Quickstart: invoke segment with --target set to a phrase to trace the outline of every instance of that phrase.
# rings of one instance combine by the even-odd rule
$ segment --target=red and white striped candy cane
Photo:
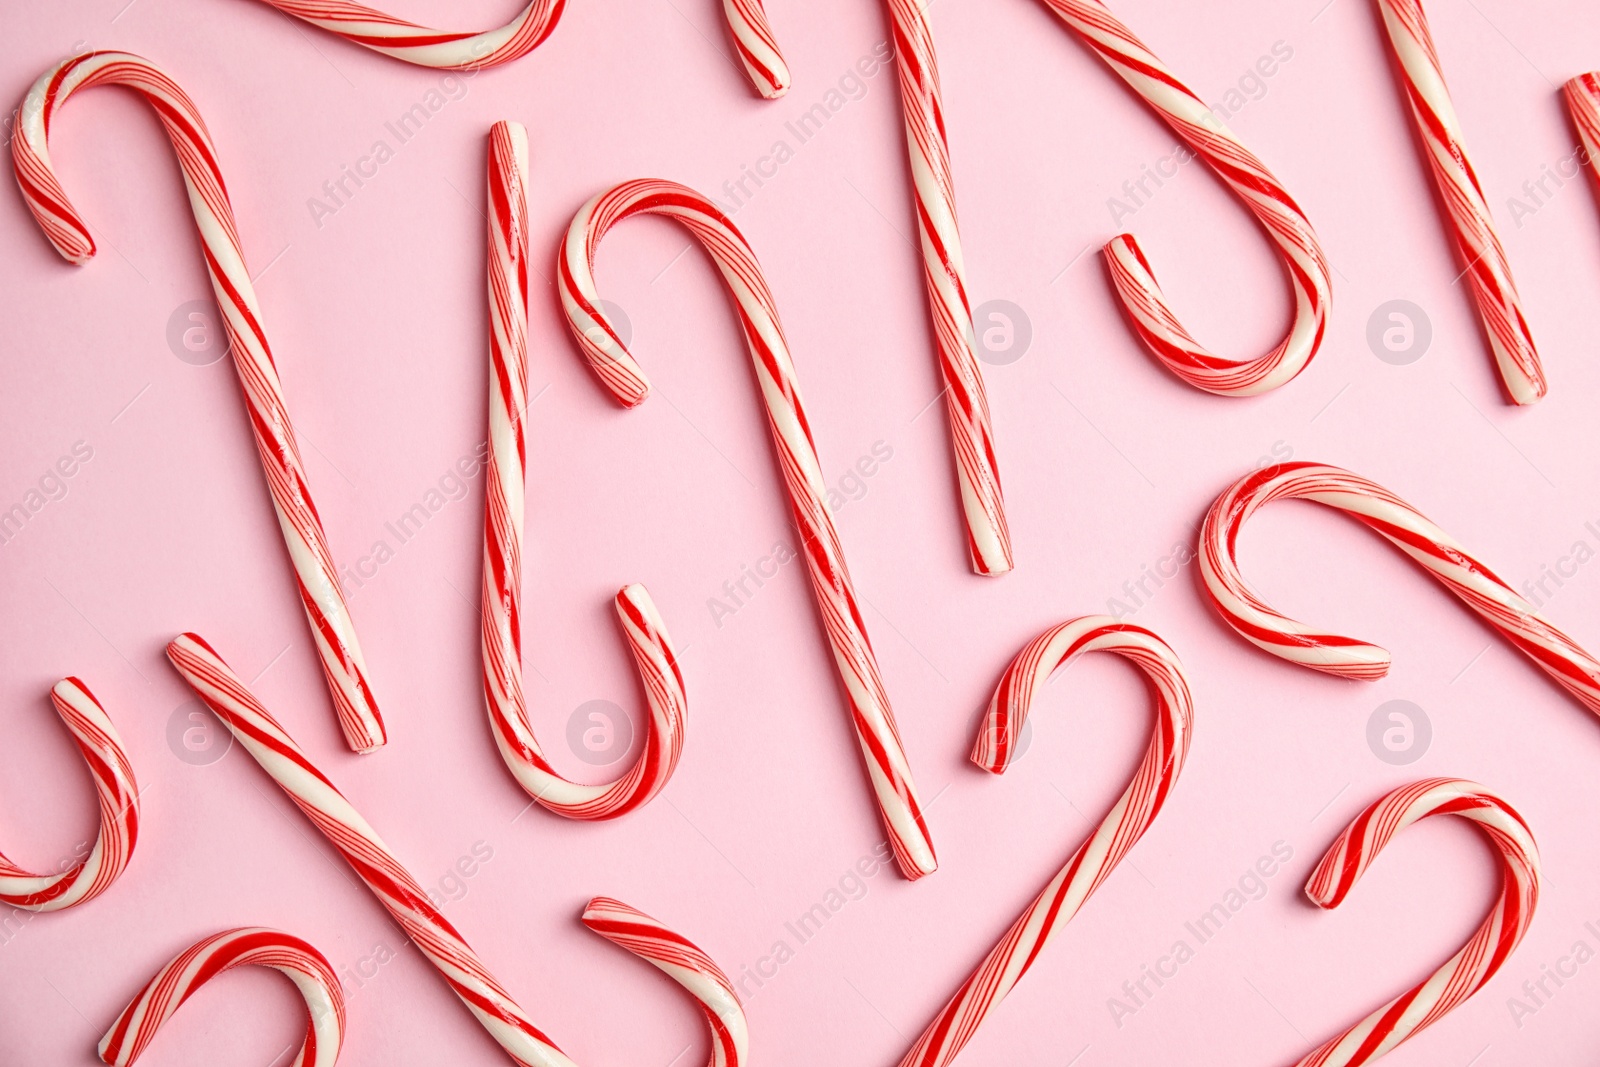
[[[140,824],[139,791],[123,740],[102,706],[79,678],[67,678],[56,684],[51,691],[52,702],[87,765],[93,779],[99,803],[100,823],[95,842],[87,856],[77,856],[69,865],[55,873],[43,875],[30,873],[0,854],[0,903],[32,911],[56,911],[74,907],[102,894],[126,869],[137,843]]]
[[[1589,72],[1570,79],[1564,86],[1564,96],[1582,143],[1582,160],[1590,166],[1591,172],[1600,178],[1600,72]]]
[[[762,0],[723,0],[723,10],[741,62],[752,83],[762,97],[770,100],[784,97],[791,83],[791,75],[768,21]]]
[[[1388,651],[1364,641],[1325,632],[1290,619],[1264,603],[1243,579],[1236,559],[1240,528],[1256,510],[1277,499],[1300,499],[1331,507],[1366,525],[1404,552],[1586,706],[1600,715],[1600,663],[1539,614],[1538,610],[1430,520],[1378,484],[1339,468],[1305,461],[1267,467],[1239,480],[1215,501],[1204,521],[1197,553],[1208,597],[1223,619],[1244,638],[1281,659],[1346,678],[1375,679],[1387,673],[1391,660]]]
[[[1013,559],[986,393],[976,354],[976,341],[959,231],[936,56],[927,9],[932,0],[887,0],[898,68],[903,120],[912,176],[926,288],[938,352],[939,365],[972,569],[980,575],[1002,576],[1013,568]]]
[[[1388,37],[1404,78],[1405,92],[1419,136],[1424,142],[1435,184],[1448,211],[1450,226],[1503,384],[1514,404],[1532,404],[1547,394],[1547,386],[1539,357],[1527,323],[1509,265],[1484,194],[1464,146],[1462,130],[1444,79],[1442,67],[1420,0],[1378,0]]]
[[[265,928],[240,928],[217,934],[194,944],[162,968],[129,1004],[98,1043],[100,1059],[117,1067],[128,1067],[137,1061],[160,1029],[196,990],[229,969],[250,965],[270,967],[291,978],[305,1002],[308,1018],[304,1043],[290,1067],[334,1067],[344,1039],[346,1009],[343,991],[331,965],[315,947],[298,937]]]
[[[476,70],[504,64],[526,56],[544,42],[555,29],[565,9],[565,0],[534,0],[505,26],[479,33],[439,31],[389,15],[352,0],[262,0],[273,7],[356,44],[415,65],[444,70]]]
[[[711,1033],[711,1051],[706,1067],[741,1067],[748,1063],[748,1027],[745,1014],[730,981],[716,963],[699,947],[650,916],[612,898],[598,897],[591,899],[582,916],[585,927],[660,969],[697,999]]]
[[[523,125],[498,121],[491,130],[488,157],[488,292],[491,326],[486,503],[482,604],[483,687],[492,732],[504,762],[528,794],[548,809],[571,818],[598,819],[617,817],[652,799],[671,777],[682,751],[686,697],[675,651],[657,610],[644,587],[632,584],[616,595],[616,609],[640,675],[650,710],[650,724],[640,756],[622,778],[601,786],[568,781],[547,761],[528,720],[522,681],[521,589],[526,467],[528,241],[527,226],[528,142]]]
[[[1299,1060],[1295,1067],[1356,1067],[1376,1060],[1469,999],[1498,971],[1524,937],[1537,905],[1540,888],[1540,859],[1535,841],[1523,818],[1503,799],[1478,784],[1458,779],[1434,778],[1397,789],[1367,808],[1332,845],[1307,882],[1306,893],[1315,905],[1329,910],[1339,906],[1365,871],[1396,834],[1417,821],[1435,815],[1454,815],[1473,822],[1500,855],[1501,891],[1492,910],[1465,946],[1425,980]]]
[[[828,491],[775,304],[756,258],[739,230],[707,199],[680,183],[639,179],[594,197],[574,216],[558,256],[558,285],[570,327],[591,367],[615,398],[631,408],[649,395],[649,383],[601,308],[592,266],[600,240],[619,221],[638,214],[661,214],[682,223],[710,254],[736,302],[797,527],[814,594],[851,708],[851,717],[894,853],[903,873],[912,880],[932,872],[937,865],[932,843],[844,558],[842,545],[824,497]]]
[[[1049,8],[1180,136],[1256,217],[1284,263],[1294,296],[1294,316],[1287,336],[1267,354],[1242,361],[1216,356],[1201,345],[1179,321],[1167,300],[1135,236],[1126,233],[1113,238],[1104,249],[1119,301],[1144,344],[1168,369],[1190,385],[1221,395],[1250,396],[1276,389],[1297,376],[1317,354],[1325,340],[1331,291],[1329,271],[1320,243],[1303,211],[1262,162],[1239,141],[1218,116],[1098,0],[1043,0]]]
[[[1033,702],[1053,672],[1087,651],[1108,651],[1127,658],[1148,677],[1155,695],[1156,719],[1147,750],[1126,790],[1097,828],[1017,920],[945,1006],[900,1063],[900,1067],[943,1067],[952,1062],[985,1020],[1018,983],[1056,933],[1070,921],[1148,829],[1164,805],[1187,757],[1192,732],[1193,702],[1183,669],[1175,653],[1158,635],[1142,627],[1101,615],[1078,618],[1050,629],[1029,643],[1007,668],[986,712],[972,755],[973,762],[994,773],[1003,773],[1012,757],[1015,742]]]
[[[168,657],[192,688],[230,730],[239,743],[339,851],[393,919],[397,922],[493,1039],[522,1067],[573,1067],[571,1060],[540,1030],[487,969],[468,944],[431,901],[426,890],[407,871],[361,815],[313,763],[213,649],[195,634],[184,634],[168,645]]]
[[[175,148],[204,249],[206,264],[227,333],[263,469],[289,554],[298,576],[298,588],[344,736],[353,751],[368,752],[386,743],[384,725],[368,683],[364,659],[311,493],[240,242],[214,145],[196,106],[177,84],[147,60],[124,52],[96,51],[63,61],[33,84],[23,102],[12,147],[16,177],[32,214],[58,252],[72,263],[83,264],[97,251],[87,225],[70,203],[51,166],[47,135],[56,113],[74,93],[99,85],[119,85],[136,91],[155,110]]]
[[[479,33],[436,30],[398,18],[351,0],[262,0],[273,7],[363,47],[418,66],[447,70],[475,71],[511,62],[530,54],[552,34],[564,13],[565,0],[533,0],[507,25]],[[790,74],[770,28],[761,0],[723,0],[724,13],[740,59],[752,82],[762,96],[772,100],[783,96],[790,84]]]

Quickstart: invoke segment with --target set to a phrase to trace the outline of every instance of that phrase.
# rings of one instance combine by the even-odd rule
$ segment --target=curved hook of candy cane
[[[1144,344],[1170,371],[1192,386],[1221,395],[1250,396],[1276,389],[1297,376],[1317,354],[1325,340],[1331,289],[1329,268],[1313,228],[1301,208],[1255,155],[1242,145],[1219,117],[1098,0],[1044,0],[1047,6],[1157,113],[1205,162],[1254,215],[1285,265],[1294,297],[1293,319],[1287,336],[1266,355],[1241,361],[1214,355],[1196,341],[1171,308],[1135,236],[1124,233],[1104,246],[1110,273],[1121,305]]]
[[[314,946],[295,936],[265,928],[239,928],[207,937],[187,949],[162,968],[120,1014],[98,1044],[99,1056],[107,1064],[128,1067],[137,1061],[160,1029],[200,987],[231,968],[254,965],[276,969],[293,981],[306,1004],[308,1019],[303,1045],[290,1067],[334,1067],[344,1040],[346,1013],[344,994],[331,964]]]
[[[223,318],[259,456],[291,562],[298,577],[297,587],[344,736],[351,749],[366,753],[386,743],[386,731],[367,678],[365,662],[312,496],[242,249],[214,145],[195,104],[174,81],[147,60],[125,52],[99,51],[69,58],[44,74],[25,95],[12,145],[15,174],[31,213],[59,254],[78,265],[92,258],[97,250],[86,223],[72,205],[53,170],[48,149],[48,131],[57,112],[75,93],[99,85],[119,85],[135,91],[155,110],[177,153],[219,310]]]
[[[741,1067],[748,1063],[748,1027],[746,1017],[730,980],[702,949],[648,915],[620,901],[605,897],[592,898],[582,915],[584,926],[661,970],[691,994],[699,1004],[711,1034],[711,1051],[706,1067]]]
[[[492,1039],[521,1067],[573,1067],[572,1061],[540,1030],[494,976],[379,835],[214,650],[197,634],[184,634],[167,645],[167,658],[245,750],[344,858],[351,868]]]
[[[649,383],[603,310],[593,276],[594,257],[601,239],[619,221],[638,214],[661,214],[684,225],[712,258],[733,297],[751,358],[816,600],[851,709],[851,718],[887,832],[901,871],[911,880],[932,872],[937,865],[929,831],[845,561],[841,542],[826,502],[828,490],[773,297],[752,250],[734,224],[704,196],[678,183],[650,180],[627,182],[593,198],[575,215],[557,255],[558,286],[568,323],[592,370],[618,401],[631,408],[649,395]]]
[[[1593,174],[1600,178],[1600,72],[1590,72],[1574,77],[1565,83],[1563,93],[1575,126],[1580,136],[1583,161],[1588,164]]]
[[[723,0],[724,14],[742,64],[753,85],[764,99],[773,100],[783,97],[791,85],[791,75],[769,24],[762,0]]]
[[[1188,744],[1188,724],[1192,718],[1192,700],[1182,666],[1173,650],[1159,635],[1141,626],[1120,621],[1109,615],[1079,617],[1051,628],[1032,640],[1008,666],[990,701],[970,755],[971,762],[992,773],[1004,774],[1014,756],[1016,744],[1034,702],[1055,672],[1086,652],[1105,651],[1116,653],[1137,665],[1155,689],[1159,723],[1175,722],[1183,750],[1176,755],[1180,766]]]
[[[508,63],[530,54],[553,33],[565,9],[565,0],[533,0],[507,25],[479,33],[440,31],[397,18],[352,0],[262,0],[268,5],[363,47],[418,66],[444,70],[475,71]],[[741,61],[752,82],[763,97],[774,100],[785,94],[792,80],[767,19],[761,0],[723,0],[724,12]]]
[[[491,328],[488,421],[489,456],[486,497],[482,608],[483,688],[491,729],[502,759],[525,791],[545,808],[572,819],[616,818],[650,801],[670,779],[682,752],[686,697],[675,651],[658,611],[643,586],[631,585],[618,592],[614,604],[647,697],[650,716],[641,753],[626,773],[610,784],[586,785],[567,780],[549,763],[529,723],[522,680],[521,590],[526,468],[528,240],[527,229],[528,141],[523,125],[498,121],[491,130],[488,153],[488,294]]]
[[[1547,393],[1547,383],[1512,274],[1488,204],[1464,144],[1464,135],[1446,84],[1441,63],[1420,0],[1378,0],[1388,38],[1404,80],[1404,89],[1418,134],[1424,144],[1435,185],[1448,213],[1451,231],[1504,387],[1514,404],[1533,404]]]
[[[444,70],[473,71],[504,64],[526,56],[544,42],[555,29],[565,9],[565,0],[534,0],[505,26],[479,33],[440,31],[396,18],[352,0],[262,0],[278,10],[366,48],[418,66]]]
[[[70,676],[52,688],[51,701],[90,770],[98,798],[100,824],[91,852],[56,873],[46,875],[30,874],[0,854],[0,903],[31,911],[59,911],[79,905],[103,893],[126,869],[137,843],[140,820],[139,791],[124,743],[105,710],[81,680]]]
[[[1478,784],[1458,779],[1434,778],[1397,789],[1367,808],[1334,842],[1309,879],[1305,890],[1312,902],[1323,909],[1337,908],[1375,859],[1397,833],[1417,821],[1435,815],[1454,815],[1473,822],[1499,854],[1502,885],[1496,904],[1467,943],[1425,981],[1392,1000],[1300,1060],[1295,1067],[1355,1067],[1376,1060],[1469,999],[1498,971],[1525,935],[1537,905],[1540,888],[1540,859],[1535,841],[1523,818],[1503,799]]]
[[[1055,933],[1066,926],[1149,828],[1165,803],[1187,759],[1193,724],[1193,701],[1183,668],[1174,651],[1156,633],[1105,615],[1080,617],[1052,628],[1029,643],[1010,664],[999,683],[979,731],[971,759],[980,766],[995,773],[1004,772],[1031,703],[1051,674],[1087,651],[1108,651],[1130,660],[1149,679],[1155,700],[1155,721],[1146,751],[1127,788],[1093,833],[1023,913],[947,1003],[900,1062],[900,1067],[947,1067],[1038,958]]]
[[[1304,461],[1263,468],[1242,478],[1220,496],[1206,515],[1197,551],[1208,598],[1224,620],[1245,639],[1279,658],[1345,678],[1372,679],[1384,676],[1390,664],[1389,652],[1365,641],[1328,633],[1294,621],[1265,604],[1243,579],[1237,560],[1237,542],[1242,526],[1258,509],[1279,498],[1307,500],[1333,508],[1366,525],[1405,553],[1587,707],[1600,715],[1600,663],[1539,614],[1537,609],[1436,525],[1381,485],[1339,468]]]

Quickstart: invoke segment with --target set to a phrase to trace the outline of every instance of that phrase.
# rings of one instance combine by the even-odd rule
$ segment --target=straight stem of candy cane
[[[505,26],[479,33],[435,30],[389,15],[352,0],[262,0],[272,7],[358,45],[414,65],[445,70],[473,71],[511,62],[532,52],[551,35],[564,12],[565,0],[534,0]]]
[[[780,98],[787,93],[792,79],[767,18],[762,0],[723,0],[724,15],[741,62],[752,83],[762,97],[771,100]]]
[[[51,700],[91,773],[98,799],[100,822],[94,845],[87,856],[78,857],[55,873],[45,875],[31,874],[0,854],[0,903],[35,912],[64,910],[83,903],[103,893],[126,869],[137,843],[140,826],[139,791],[123,740],[102,706],[79,678],[67,678],[53,686]]]
[[[344,994],[332,966],[317,948],[297,937],[265,928],[241,928],[220,933],[194,944],[162,968],[129,1004],[98,1043],[100,1059],[116,1067],[129,1067],[136,1062],[160,1029],[195,991],[217,976],[235,967],[255,965],[276,969],[293,981],[305,1003],[308,1017],[305,1039],[290,1067],[334,1067],[344,1040],[346,1013]]]
[[[1547,387],[1540,359],[1523,312],[1522,303],[1478,177],[1465,149],[1462,131],[1420,0],[1378,0],[1388,38],[1400,69],[1404,91],[1436,185],[1447,210],[1451,231],[1503,384],[1514,404],[1533,404],[1546,394]]]
[[[927,10],[930,0],[887,0],[893,35],[927,295],[931,312],[971,566],[979,575],[1003,575],[1013,568],[1011,544],[993,439],[987,396],[977,358],[975,333],[958,226],[936,55]]]
[[[573,1067],[571,1060],[542,1032],[485,967],[479,957],[431,901],[428,894],[398,860],[361,815],[313,763],[214,650],[195,634],[184,634],[168,645],[168,656],[181,675],[227,727],[239,743],[333,845],[493,1039],[522,1067]]]
[[[225,327],[261,462],[290,559],[296,571],[298,591],[346,741],[353,750],[366,753],[386,743],[386,730],[368,682],[364,659],[311,492],[251,280],[245,264],[233,213],[212,140],[195,105],[179,86],[146,59],[126,53],[98,51],[70,58],[41,76],[24,98],[12,147],[16,177],[31,212],[59,254],[75,264],[86,263],[97,251],[87,225],[70,203],[53,170],[48,149],[48,133],[56,112],[77,92],[98,85],[119,85],[136,91],[155,110],[176,151],[203,246],[206,265]]]
[[[1056,933],[1070,921],[1148,829],[1161,810],[1185,763],[1192,733],[1193,702],[1183,669],[1172,649],[1154,632],[1105,616],[1087,616],[1056,626],[1031,641],[1007,668],[986,712],[972,755],[973,761],[988,771],[1004,773],[1031,705],[1053,673],[1087,651],[1111,651],[1129,660],[1148,677],[1155,695],[1156,720],[1144,757],[1124,793],[1096,829],[1005,934],[926,1029],[899,1067],[946,1067],[1027,972]]]
[[[682,752],[686,697],[676,655],[659,614],[643,585],[629,585],[616,596],[616,609],[641,678],[650,710],[650,723],[641,753],[627,773],[608,785],[585,785],[567,780],[547,761],[528,720],[523,686],[521,593],[527,451],[528,143],[524,126],[500,121],[491,130],[488,153],[488,298],[491,329],[488,417],[489,460],[487,473],[482,608],[483,687],[491,729],[502,758],[525,791],[547,809],[573,819],[617,818],[652,799],[668,781]]]
[[[663,971],[697,1000],[711,1033],[711,1051],[706,1067],[742,1067],[748,1063],[748,1025],[744,1012],[730,981],[716,963],[699,947],[646,914],[614,898],[593,897],[581,917],[585,927]]]
[[[602,309],[593,276],[594,258],[603,235],[621,220],[637,214],[662,214],[683,224],[711,256],[735,300],[818,606],[850,706],[851,719],[901,872],[913,880],[934,870],[937,865],[929,832],[844,558],[843,547],[826,502],[827,487],[774,300],[753,252],[734,224],[699,193],[674,182],[643,180],[625,183],[592,199],[575,215],[558,254],[558,287],[571,330],[595,374],[619,401],[630,408],[647,398],[650,384]]]
[[[1203,102],[1099,0],[1044,0],[1045,4],[1158,114],[1205,162],[1254,215],[1283,262],[1294,296],[1294,315],[1288,335],[1266,355],[1239,361],[1212,354],[1181,324],[1162,291],[1135,236],[1122,233],[1104,247],[1118,299],[1143,343],[1170,371],[1192,386],[1222,395],[1249,396],[1276,389],[1297,376],[1317,354],[1325,340],[1331,292],[1329,266],[1306,214],[1262,162],[1239,141],[1210,107]]]
[[[1580,137],[1581,145],[1579,159],[1591,168],[1591,172],[1600,178],[1600,72],[1589,72],[1573,78],[1566,82],[1563,91],[1574,125]]]
[[[1405,553],[1588,708],[1600,715],[1600,662],[1540,615],[1537,609],[1451,537],[1399,497],[1374,482],[1337,467],[1304,461],[1263,468],[1242,478],[1216,499],[1203,524],[1197,553],[1208,598],[1225,621],[1244,638],[1281,659],[1346,678],[1371,679],[1386,675],[1391,660],[1387,651],[1368,642],[1323,631],[1292,620],[1264,603],[1244,579],[1237,560],[1238,537],[1245,522],[1260,508],[1277,499],[1308,500],[1337,510],[1369,527]]]
[[[1321,909],[1339,907],[1357,881],[1398,832],[1421,819],[1437,815],[1454,815],[1475,824],[1499,855],[1502,886],[1494,906],[1467,943],[1427,979],[1302,1058],[1295,1067],[1356,1067],[1376,1060],[1469,999],[1499,970],[1526,934],[1540,893],[1540,857],[1531,832],[1522,817],[1503,799],[1478,784],[1458,779],[1435,778],[1397,789],[1367,808],[1330,847],[1306,885],[1307,896]]]

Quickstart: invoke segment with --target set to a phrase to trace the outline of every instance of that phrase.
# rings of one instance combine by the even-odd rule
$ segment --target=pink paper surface
[[[49,867],[95,832],[88,778],[45,696],[61,675],[85,678],[124,732],[144,794],[144,833],[129,871],[105,897],[66,914],[0,914],[0,1064],[89,1064],[100,1032],[157,967],[197,938],[236,925],[276,925],[318,944],[346,978],[349,1065],[506,1062],[324,842],[242,750],[205,763],[191,695],[163,659],[165,641],[192,628],[213,642],[391,845],[537,1021],[581,1064],[691,1064],[705,1056],[699,1015],[667,979],[582,929],[577,914],[595,893],[624,898],[702,944],[746,992],[756,1064],[891,1064],[1121,790],[1150,725],[1147,698],[1130,668],[1092,656],[1047,690],[1027,754],[1000,780],[965,762],[977,718],[1008,658],[1047,624],[1111,607],[1162,633],[1186,662],[1198,702],[1193,754],[1166,812],[963,1053],[962,1064],[1285,1063],[1429,972],[1478,922],[1497,882],[1487,849],[1462,825],[1409,830],[1338,912],[1317,913],[1299,887],[1348,818],[1393,786],[1428,775],[1470,776],[1504,793],[1536,830],[1548,880],[1529,937],[1482,994],[1389,1058],[1392,1064],[1587,1064],[1600,1028],[1600,836],[1595,827],[1600,734],[1592,717],[1397,553],[1324,509],[1283,504],[1252,521],[1241,550],[1247,575],[1283,611],[1390,647],[1395,669],[1378,683],[1344,683],[1278,662],[1231,635],[1201,600],[1193,566],[1155,583],[1221,488],[1257,464],[1295,458],[1340,464],[1389,486],[1465,543],[1590,648],[1600,647],[1600,452],[1595,449],[1600,223],[1557,87],[1600,62],[1600,11],[1578,1],[1431,3],[1437,45],[1552,382],[1549,398],[1527,411],[1504,403],[1392,71],[1376,10],[1365,0],[1117,1],[1116,12],[1232,125],[1309,212],[1336,272],[1328,345],[1298,381],[1258,400],[1219,399],[1182,386],[1141,351],[1112,303],[1097,247],[1123,228],[1137,232],[1186,324],[1222,353],[1264,352],[1285,327],[1287,286],[1252,221],[1198,162],[1133,201],[1123,187],[1172,155],[1176,138],[1038,3],[943,0],[933,7],[971,291],[1023,309],[1032,344],[1013,362],[985,366],[1018,568],[1000,581],[967,572],[917,253],[893,70],[850,80],[887,35],[884,9],[870,0],[768,3],[796,80],[784,101],[757,100],[737,69],[715,0],[573,1],[556,34],[529,59],[464,80],[414,68],[345,43],[248,0],[145,0],[28,6],[12,0],[0,44],[5,99],[74,49],[125,48],[158,62],[195,98],[213,132],[334,556],[361,574],[351,602],[392,744],[368,758],[348,755],[337,732],[227,361],[198,366],[181,341],[190,302],[210,299],[176,164],[155,120],[129,93],[88,92],[62,112],[51,146],[62,181],[101,239],[99,258],[79,270],[55,257],[14,192],[0,197],[6,382],[0,397],[0,511],[42,487],[54,496],[0,547],[0,845],[18,863]],[[734,601],[726,588],[794,539],[744,353],[710,265],[670,223],[631,222],[605,244],[596,273],[660,394],[632,413],[615,407],[574,352],[549,280],[556,240],[581,202],[618,180],[675,178],[733,205],[781,306],[826,471],[846,502],[837,517],[943,865],[922,883],[850,873],[883,839],[804,576],[796,562]],[[529,805],[494,753],[478,689],[477,615],[483,483],[451,474],[486,434],[483,160],[490,122],[526,122],[532,147],[532,406],[526,594],[529,697],[537,732],[564,772],[607,778],[567,746],[569,719],[590,700],[641,707],[608,600],[620,584],[646,582],[682,650],[691,703],[685,758],[659,799],[616,824],[573,824]],[[289,984],[263,971],[226,977],[183,1009],[148,1055],[150,1064],[283,1062],[300,1024]],[[1409,366],[1380,361],[1368,343],[1369,318],[1391,300],[1411,301],[1431,323],[1431,346]],[[1368,720],[1395,699],[1424,710],[1432,744],[1405,767],[1377,758]],[[1291,857],[1203,944],[1188,928],[1275,848]],[[393,13],[450,28],[498,24],[512,3],[391,1]],[[394,155],[332,212],[311,205],[383,139]],[[385,126],[433,91],[443,103],[404,145]],[[79,441],[93,456],[64,482],[40,481]],[[1144,976],[1184,941],[1193,954],[1158,986]],[[390,527],[420,503],[427,518],[403,541]],[[795,127],[819,103],[828,116],[803,143]]]

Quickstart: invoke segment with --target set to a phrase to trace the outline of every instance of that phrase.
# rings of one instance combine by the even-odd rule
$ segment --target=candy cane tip
[[[765,100],[777,100],[783,98],[788,92],[791,87],[791,75],[786,66],[780,63],[771,73],[771,77],[757,80],[756,86],[759,93]]]
[[[1012,572],[1014,564],[1010,554],[1010,546],[1005,544],[1003,557],[993,560],[985,558],[973,557],[973,571],[975,575],[982,577],[1001,577]]]
[[[519,122],[507,120],[500,120],[495,123],[495,127],[503,127],[510,138],[516,157],[520,163],[526,164],[528,156],[528,133],[525,125]]]
[[[606,913],[626,906],[616,899],[602,896],[597,896],[590,899],[581,915],[581,920],[585,926],[593,929],[595,925],[602,921]]]
[[[1341,901],[1330,895],[1325,891],[1318,891],[1321,880],[1321,874],[1320,869],[1311,875],[1304,887],[1304,894],[1311,904],[1322,910],[1333,910]]]
[[[1387,676],[1392,665],[1392,657],[1387,650],[1379,646],[1363,644],[1354,644],[1336,648],[1326,647],[1305,650],[1301,657],[1291,652],[1286,655],[1290,659],[1312,669],[1350,680],[1363,681],[1376,681]]]
[[[85,683],[79,678],[75,676],[69,676],[57,682],[52,688],[52,694],[62,699],[67,700],[79,695],[86,695],[93,699],[93,697]]]
[[[1003,775],[1009,767],[1013,746],[999,743],[1009,737],[1009,730],[1002,730],[992,727],[988,727],[981,730],[969,754],[969,761],[978,768],[993,775]]]
[[[638,583],[631,583],[618,591],[613,600],[619,613],[625,613],[627,607],[631,606],[638,609],[653,620],[659,622],[659,613],[646,587]]]
[[[1532,382],[1520,380],[1508,386],[1508,393],[1515,406],[1530,406],[1537,403],[1548,394],[1548,383],[1542,379]]]
[[[1142,247],[1134,235],[1126,232],[1113,237],[1103,245],[1102,252],[1109,258],[1123,262],[1131,262],[1137,264],[1145,274],[1153,275],[1153,270],[1143,252]]]
[[[642,405],[652,394],[653,390],[651,384],[645,380],[641,380],[634,386],[625,388],[624,391],[615,393],[617,399],[625,408],[632,409]]]
[[[221,659],[220,655],[199,635],[191,632],[186,632],[169,642],[166,650],[169,661],[182,670],[182,660],[196,657]]]

